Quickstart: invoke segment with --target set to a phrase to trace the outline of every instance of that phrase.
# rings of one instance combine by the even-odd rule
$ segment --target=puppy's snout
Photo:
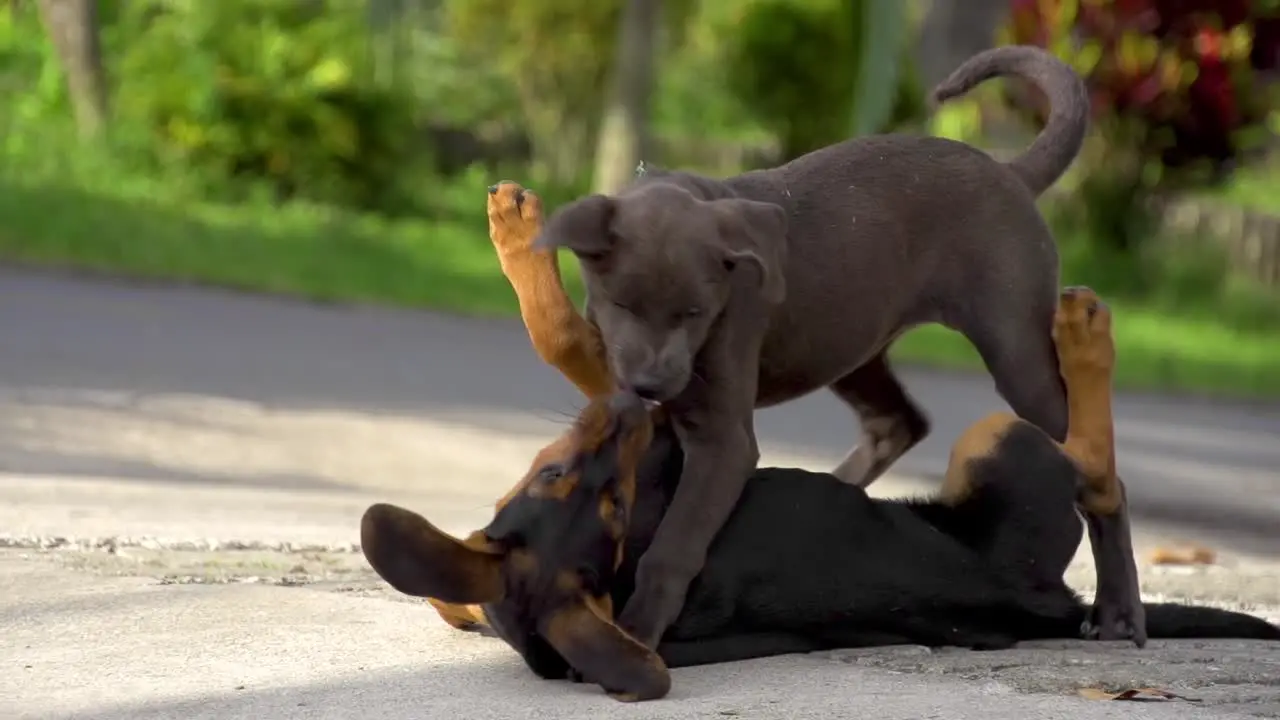
[[[632,429],[642,422],[647,408],[647,402],[634,392],[622,391],[614,395],[610,400],[609,406],[612,415],[618,423],[619,429],[625,431]]]
[[[631,384],[631,392],[640,399],[650,403],[659,402],[664,399],[664,385],[660,379],[650,376],[641,376],[633,380]]]

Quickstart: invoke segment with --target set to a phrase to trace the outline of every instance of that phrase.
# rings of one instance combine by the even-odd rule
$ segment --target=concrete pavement
[[[7,648],[0,684],[0,717],[15,720],[62,718],[70,720],[329,719],[485,718],[519,720],[536,716],[589,720],[611,715],[623,718],[822,718],[845,717],[1023,720],[1027,718],[1189,718],[1274,717],[1280,714],[1280,648],[1256,643],[1157,643],[1146,651],[1077,643],[997,653],[931,653],[920,647],[786,657],[675,671],[675,687],[668,699],[631,706],[614,703],[592,687],[535,680],[497,640],[453,631],[417,604],[312,590],[249,585],[161,586],[136,578],[96,578],[13,557],[2,557],[0,571],[10,581],[1,612]],[[1077,688],[1161,685],[1200,702],[1145,704],[1079,699]]]
[[[1280,717],[1280,650],[1239,643],[1182,643],[1135,652],[1093,645],[987,653],[925,653],[921,649],[774,659],[678,672],[671,701],[620,707],[587,688],[535,682],[497,641],[451,631],[422,606],[388,592],[353,551],[359,514],[373,500],[391,500],[419,509],[447,530],[462,532],[485,522],[493,502],[580,402],[572,388],[536,359],[519,324],[375,309],[324,307],[213,291],[135,286],[0,269],[0,538],[0,718],[295,718],[523,717],[532,712],[593,719],[607,712],[639,718],[728,717],[1114,717]],[[1280,409],[1123,395],[1117,401],[1119,448],[1143,551],[1169,538],[1195,539],[1223,551],[1219,563],[1203,569],[1142,567],[1144,588],[1154,596],[1194,597],[1279,618]],[[881,496],[926,490],[945,462],[946,446],[967,422],[1002,405],[985,378],[908,372],[907,383],[935,418],[935,435],[872,490]],[[817,396],[760,414],[766,462],[829,467],[848,449],[855,423],[833,399]],[[1204,701],[1153,705],[1079,700],[1078,687],[1157,684]],[[1069,574],[1087,592],[1093,579],[1086,548]]]

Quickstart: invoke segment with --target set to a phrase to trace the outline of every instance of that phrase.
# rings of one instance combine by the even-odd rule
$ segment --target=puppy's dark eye
[[[701,307],[693,306],[685,309],[682,313],[682,317],[689,319],[700,317],[702,315],[703,311]]]
[[[541,468],[538,472],[537,478],[539,482],[547,483],[554,482],[562,478],[564,474],[564,470],[563,466],[557,465],[548,465]]]

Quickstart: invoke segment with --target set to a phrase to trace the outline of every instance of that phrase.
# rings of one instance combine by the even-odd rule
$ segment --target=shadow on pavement
[[[506,432],[551,433],[583,401],[569,384],[537,358],[520,323],[510,320],[474,320],[431,313],[319,305],[212,290],[112,283],[0,268],[0,334],[22,340],[6,346],[0,365],[0,381],[7,392],[118,393],[134,399],[176,394],[240,401],[265,409],[326,410],[338,408],[367,414],[430,417]],[[1135,516],[1184,524],[1189,533],[1229,531],[1265,552],[1280,552],[1280,502],[1280,408],[1200,402],[1181,399],[1122,394],[1116,402],[1120,464]],[[933,434],[894,467],[899,473],[929,476],[942,472],[951,441],[972,421],[1004,406],[987,377],[907,371],[904,381],[933,418]],[[848,410],[823,392],[757,414],[757,427],[763,442],[791,446],[836,462],[856,440],[857,427]],[[300,487],[314,481],[303,478],[281,478]]]

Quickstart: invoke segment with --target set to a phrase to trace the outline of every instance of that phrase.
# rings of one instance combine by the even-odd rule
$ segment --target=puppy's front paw
[[[488,188],[487,213],[489,221],[490,237],[496,249],[501,253],[529,250],[542,227],[543,219],[541,202],[536,194],[511,181],[502,181]]]
[[[618,619],[618,624],[629,634],[651,650],[656,648],[663,634],[679,612],[683,603],[684,592],[675,592],[676,582],[661,573],[650,573],[646,576],[638,573],[636,588]]]
[[[1092,289],[1081,286],[1063,288],[1055,315],[1052,333],[1058,351],[1059,361],[1065,372],[1092,370],[1097,371],[1109,371],[1114,365],[1115,356],[1111,327],[1111,311]]]

